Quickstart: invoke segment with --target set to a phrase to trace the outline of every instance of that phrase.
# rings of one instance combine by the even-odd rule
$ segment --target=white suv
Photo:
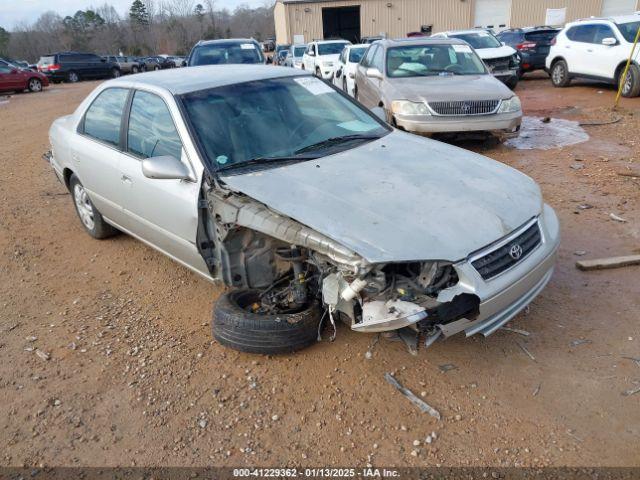
[[[554,86],[559,87],[568,86],[572,78],[578,77],[599,80],[618,85],[630,54],[637,31],[640,26],[640,15],[628,15],[616,17],[596,19],[587,19],[569,23],[565,27],[557,36],[546,59],[546,68],[549,72]],[[637,48],[622,91],[624,97],[634,97],[640,95],[640,53]]]
[[[334,68],[344,47],[352,43],[345,40],[326,40],[324,41],[314,41],[309,43],[306,51],[303,56],[302,63],[302,69],[307,70],[324,79],[329,79],[333,76]]]

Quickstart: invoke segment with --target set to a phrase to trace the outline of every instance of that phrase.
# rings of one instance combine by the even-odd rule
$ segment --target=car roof
[[[319,44],[338,43],[349,43],[349,41],[348,40],[340,39],[335,39],[333,40],[316,40],[315,43]]]
[[[202,40],[196,43],[196,46],[207,45],[217,44],[240,43],[257,43],[253,38],[228,38],[226,39]]]
[[[578,24],[587,22],[592,21],[607,21],[616,23],[621,24],[640,21],[640,15],[636,13],[636,14],[625,15],[606,17],[592,17],[579,19],[573,22],[570,22],[570,24]]]
[[[370,45],[382,45],[388,47],[404,45],[443,45],[441,44],[450,45],[467,45],[467,43],[463,40],[455,38],[437,37],[409,37],[407,38],[379,40]]]
[[[493,32],[492,32],[487,29],[481,28],[476,29],[458,30],[453,31],[449,31],[439,32],[434,35],[441,34],[449,35],[462,34],[469,34],[488,33],[493,34]]]
[[[212,65],[198,66],[141,73],[131,76],[124,76],[104,82],[110,86],[120,86],[124,88],[140,88],[146,86],[157,87],[176,95],[245,82],[284,77],[309,76],[309,72],[283,67],[278,67],[263,65]]]

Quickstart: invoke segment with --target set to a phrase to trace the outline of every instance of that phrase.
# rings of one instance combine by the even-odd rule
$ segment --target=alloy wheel
[[[552,78],[555,84],[560,84],[564,81],[565,75],[564,67],[560,64],[559,64],[554,67],[552,74]]]
[[[41,82],[37,79],[31,79],[29,82],[29,89],[34,92],[38,92],[41,91],[42,87],[42,86]]]
[[[93,230],[95,227],[94,210],[86,191],[82,185],[76,184],[74,187],[74,201],[79,215],[82,222],[88,230]]]

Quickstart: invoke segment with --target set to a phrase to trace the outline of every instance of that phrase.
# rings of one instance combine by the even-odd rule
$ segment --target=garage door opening
[[[602,9],[602,16],[606,17],[610,16],[621,15],[626,15],[634,13],[636,6],[636,0],[603,0]]]
[[[353,43],[358,43],[361,37],[360,22],[360,6],[355,6],[351,7],[322,8],[323,32],[324,39],[334,39],[339,38],[351,41]]]
[[[510,22],[511,0],[475,0],[474,27],[479,28],[487,28],[499,31],[508,28]]]

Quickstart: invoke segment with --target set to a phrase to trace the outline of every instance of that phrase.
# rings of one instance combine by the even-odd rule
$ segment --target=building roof
[[[243,65],[210,65],[161,70],[120,77],[106,82],[111,86],[120,86],[126,88],[132,88],[150,86],[165,89],[175,96],[191,92],[251,81],[283,77],[310,75],[309,73],[296,69],[263,65]]]

